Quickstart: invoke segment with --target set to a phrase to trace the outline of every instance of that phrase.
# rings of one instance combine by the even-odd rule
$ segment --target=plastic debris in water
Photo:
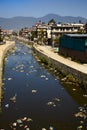
[[[27,117],[25,117],[21,120],[26,121],[27,119]]]
[[[26,128],[26,130],[31,130],[28,128]]]
[[[83,112],[79,112],[75,114],[75,117],[81,117],[85,119],[86,117],[86,116]]]
[[[17,94],[14,94],[16,95],[9,99],[11,100],[9,101],[16,102],[16,98]]]
[[[76,89],[74,88],[71,90],[76,91]]]
[[[83,94],[83,97],[87,97],[87,95],[85,94]]]
[[[17,124],[15,121],[13,124],[14,127],[18,125]]]
[[[32,90],[32,93],[36,93],[38,91],[36,90]]]
[[[21,128],[20,127],[26,130],[30,130],[29,125],[29,121],[33,121],[31,118],[27,117],[22,117],[24,118],[20,118],[15,121],[16,122],[11,123],[11,126],[9,126],[13,129],[11,130],[17,130],[17,128]]]
[[[54,98],[55,101],[59,102],[60,100],[60,98]]]
[[[48,78],[45,78],[45,80],[48,80]]]
[[[83,127],[84,126],[79,126],[78,125],[77,130],[81,130]]]
[[[22,122],[21,119],[18,119],[17,122],[19,124],[23,123]]]
[[[25,129],[29,126],[25,125],[24,128]]]
[[[47,77],[44,75],[39,76],[42,78],[43,78]]]
[[[9,104],[6,104],[5,107],[8,108],[9,106]]]
[[[47,130],[44,128],[42,128],[42,130]]]
[[[46,104],[49,106],[54,105],[54,102],[51,102],[51,101]]]
[[[27,118],[28,123],[30,121],[34,121],[30,118]]]
[[[12,80],[12,78],[8,78],[8,80]]]
[[[53,130],[55,129],[51,126],[50,125],[49,130]]]

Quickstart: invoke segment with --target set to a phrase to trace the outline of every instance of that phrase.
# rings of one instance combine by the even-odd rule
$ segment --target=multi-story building
[[[73,24],[68,24],[70,23],[66,24],[39,24],[36,28],[37,34],[37,38],[43,38],[41,37],[49,39],[48,40],[48,44],[53,44],[51,43],[55,41],[55,39],[57,39],[62,35],[70,33],[73,34],[78,33],[80,30],[82,32],[84,29],[84,24],[77,24],[79,23],[75,24],[77,23]]]
[[[76,33],[80,31],[78,30],[83,30],[84,28],[84,24],[71,24],[67,23],[69,24],[57,24],[56,26],[52,26],[51,28],[52,32],[52,36],[54,39],[57,35],[57,37],[62,35],[63,34],[72,33]]]

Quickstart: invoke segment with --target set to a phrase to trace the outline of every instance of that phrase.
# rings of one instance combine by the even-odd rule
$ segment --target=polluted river
[[[87,130],[87,95],[81,92],[85,90],[82,89],[81,91],[74,87],[74,86],[68,90],[68,87],[64,87],[57,78],[40,64],[36,59],[33,54],[33,53],[32,49],[22,44],[21,45],[19,41],[16,41],[16,47],[14,51],[10,52],[8,56],[5,59],[5,63],[3,75],[3,87],[2,91],[3,95],[2,103],[0,105],[0,130]],[[81,96],[80,97],[80,92],[83,95]],[[77,95],[78,93],[79,95],[78,97]]]

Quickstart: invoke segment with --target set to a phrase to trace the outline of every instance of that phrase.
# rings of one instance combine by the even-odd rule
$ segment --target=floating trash
[[[16,95],[11,98],[10,97],[10,101],[14,102],[15,103],[16,102],[16,98],[17,94],[14,94]]]
[[[28,128],[27,124],[26,126],[25,124],[24,129]]]
[[[82,130],[86,128],[87,129],[86,125],[85,127],[85,123],[87,120],[86,121],[87,117],[87,104],[84,104],[84,108],[83,106],[81,107],[82,106],[78,107],[79,111],[75,114],[73,115],[77,118],[78,118],[79,121],[80,119],[80,123],[78,127],[77,126],[77,130]],[[83,127],[84,127],[84,128],[83,129]]]
[[[77,130],[81,130],[83,127],[84,126],[79,126],[78,125]]]
[[[60,98],[55,98],[57,97],[54,98],[46,104],[49,106],[57,107],[56,106],[58,101],[59,102],[60,102]]]
[[[47,77],[44,75],[39,76],[42,78],[43,78]]]
[[[60,100],[60,98],[54,98],[55,101],[59,102]]]
[[[27,117],[25,117],[21,119],[23,120],[21,121],[26,121],[27,119]]]
[[[73,88],[72,90],[75,91],[77,90]]]
[[[42,130],[47,130],[44,128],[42,128]]]
[[[36,90],[32,90],[32,93],[36,93],[38,91]]]
[[[83,122],[85,121],[80,121],[81,124],[85,123]]]
[[[48,78],[44,78],[47,80],[48,80]]]
[[[51,101],[46,104],[49,106],[53,106],[54,104],[54,102],[51,102]]]
[[[75,117],[79,117],[86,118],[86,116],[83,112],[79,112],[75,114]]]
[[[32,121],[34,121],[30,118],[27,118],[27,122]]]
[[[87,97],[86,93],[85,95],[84,93],[83,97]]]
[[[17,130],[19,128],[20,130],[22,126],[22,129],[29,130],[30,130],[29,126],[29,122],[34,120],[30,119],[32,118],[26,117],[22,117],[24,118],[20,118],[15,121],[16,122],[11,123],[10,127],[14,130]]]
[[[12,78],[8,78],[8,80],[12,80]]]
[[[5,107],[8,108],[9,106],[9,104],[6,104]]]
[[[54,127],[50,126],[49,129],[50,130],[54,130]]]
[[[21,73],[25,71],[24,70],[20,70]]]
[[[30,66],[30,68],[33,68],[35,66]]]
[[[54,105],[53,103],[53,107],[56,107],[55,103]]]
[[[19,118],[17,121],[18,124],[21,124],[22,122],[21,118],[20,120]]]
[[[18,125],[17,124],[15,121],[12,125],[13,125],[14,127]]]
[[[28,128],[26,128],[26,130],[31,130]]]

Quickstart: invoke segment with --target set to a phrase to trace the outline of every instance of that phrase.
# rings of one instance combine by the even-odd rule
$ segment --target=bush
[[[66,77],[67,80],[72,82],[76,82],[76,79],[70,74],[69,73]]]

